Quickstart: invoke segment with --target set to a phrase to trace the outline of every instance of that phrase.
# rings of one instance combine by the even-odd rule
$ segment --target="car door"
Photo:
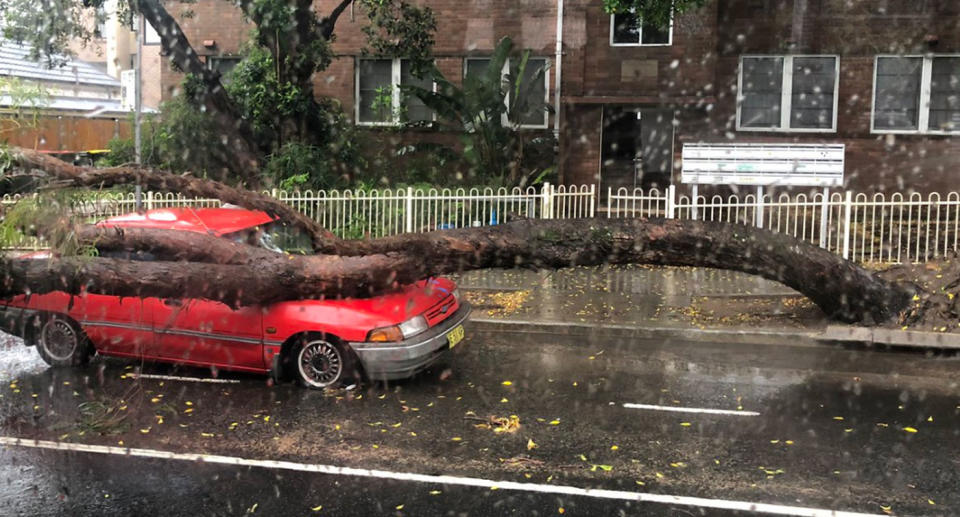
[[[148,304],[156,337],[152,355],[171,361],[203,365],[212,365],[233,369],[261,370],[265,368],[263,359],[262,312],[260,307],[254,306],[234,309],[220,302],[196,299],[162,299],[150,298],[143,303]]]
[[[140,357],[149,355],[149,350],[154,340],[151,320],[144,312],[142,299],[134,297],[122,297],[85,293],[75,301],[80,304],[69,313],[78,319],[87,335],[95,345],[98,351],[109,354]]]

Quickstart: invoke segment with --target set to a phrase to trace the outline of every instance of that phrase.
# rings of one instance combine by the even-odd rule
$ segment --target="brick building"
[[[454,82],[484,62],[502,36],[511,36],[517,47],[531,49],[538,65],[549,67],[541,91],[557,112],[524,121],[529,131],[553,131],[559,138],[561,182],[574,184],[598,182],[602,188],[679,184],[680,150],[684,142],[727,142],[846,143],[846,187],[865,192],[891,190],[945,191],[958,189],[960,149],[960,2],[945,0],[712,0],[704,7],[677,17],[666,31],[642,25],[630,15],[605,15],[599,0],[421,0],[434,8],[439,23],[434,51],[439,69]],[[334,63],[315,81],[315,93],[338,99],[357,124],[377,127],[396,123],[394,117],[373,111],[370,100],[383,86],[413,81],[402,59],[361,59],[363,14],[349,10],[338,23]],[[192,6],[197,16],[181,21],[187,36],[213,66],[229,69],[248,30],[239,12],[220,0],[200,0]],[[164,95],[168,97],[180,79],[167,69],[163,75]],[[411,104],[407,116],[428,118],[430,114]],[[336,1],[319,0],[317,9],[327,13]],[[563,57],[557,62],[558,38]]]

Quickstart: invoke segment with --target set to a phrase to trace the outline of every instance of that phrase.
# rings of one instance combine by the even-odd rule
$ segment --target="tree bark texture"
[[[54,259],[50,276],[70,279],[84,263],[87,269],[84,275],[96,281],[87,288],[93,292],[131,296],[159,292],[215,299],[234,304],[267,303],[280,300],[316,297],[368,296],[430,276],[488,268],[554,268],[608,264],[644,264],[709,267],[740,271],[780,282],[807,296],[829,316],[848,322],[882,322],[896,317],[909,303],[913,290],[887,281],[823,249],[782,234],[746,226],[714,222],[655,219],[580,219],[576,220],[525,220],[495,226],[410,234],[365,241],[337,241],[341,254],[308,256],[283,255],[205,235],[157,230],[96,228],[79,231],[82,240],[102,250],[147,251],[166,262],[129,264],[113,260],[105,268],[118,272],[108,276],[91,268],[102,259],[71,259],[63,262],[63,271]],[[164,285],[152,285],[151,278],[161,279]]]

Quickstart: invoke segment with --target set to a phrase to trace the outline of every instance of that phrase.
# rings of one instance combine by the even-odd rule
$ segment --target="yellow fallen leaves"
[[[617,445],[612,445],[610,449],[611,451],[615,451],[619,450],[619,446]]]
[[[400,504],[395,507],[396,510],[402,510],[404,508],[404,504]]]
[[[505,418],[501,417],[497,417],[491,418],[491,422],[494,426],[492,430],[496,433],[512,433],[517,431],[520,427],[520,421],[518,415],[511,415]]]
[[[435,496],[442,494],[442,491],[438,490],[431,490],[429,493],[430,495]]]
[[[916,433],[919,431],[915,428],[911,427],[905,427],[902,429],[906,432],[911,433]]]
[[[457,436],[452,438],[451,437],[451,441],[456,442],[460,442],[462,441],[462,437]]]
[[[512,386],[513,384],[513,382],[508,380],[506,380],[501,383],[504,386]]]
[[[690,427],[692,424],[689,422],[682,422],[681,421],[680,426],[685,427]]]
[[[561,423],[559,419],[556,419],[549,422],[549,425],[555,425],[553,426],[560,425],[560,423]]]
[[[538,447],[538,446],[532,439],[528,439],[527,445],[527,449],[530,450],[532,450]]]
[[[319,506],[313,507],[310,509],[314,512],[317,512],[321,511],[323,507],[322,505],[317,505]]]

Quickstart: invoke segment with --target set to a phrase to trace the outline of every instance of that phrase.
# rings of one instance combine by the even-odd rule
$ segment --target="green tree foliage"
[[[674,16],[692,9],[701,8],[707,0],[603,0],[604,9],[609,13],[616,13],[633,12],[646,23],[660,27],[667,27]]]
[[[39,127],[41,110],[50,103],[50,94],[42,85],[25,81],[15,77],[0,77],[0,95],[6,96],[9,100],[6,107],[0,113],[0,144],[4,141],[6,134]]]
[[[279,182],[283,163],[301,163],[300,156],[311,155],[326,170],[308,177],[323,184],[327,178],[353,174],[361,162],[331,164],[337,160],[357,158],[356,146],[348,141],[352,132],[338,104],[315,96],[312,87],[331,63],[335,24],[343,12],[353,4],[369,18],[367,54],[412,57],[421,70],[429,60],[436,24],[432,10],[403,0],[339,0],[331,10],[322,13],[313,0],[224,0],[223,9],[238,7],[254,26],[244,52],[244,59],[231,74],[231,80],[225,85],[218,73],[209,69],[184,37],[174,16],[188,14],[190,1],[173,3],[160,0],[118,0],[120,16],[128,20],[139,11],[161,37],[163,50],[175,66],[192,78],[184,89],[185,100],[165,107],[159,121],[159,161],[170,166],[182,162],[182,156],[197,162],[183,164],[186,169],[214,171],[213,162],[222,161],[221,171],[244,172],[239,178],[252,183],[262,178]],[[68,53],[69,42],[91,38],[96,25],[84,20],[94,19],[105,0],[0,0],[4,8],[3,35],[32,46],[38,59]],[[220,151],[222,141],[228,141],[233,149]],[[126,144],[117,141],[115,147],[121,152]],[[171,124],[185,124],[178,133]],[[260,164],[251,175],[250,163]],[[212,157],[200,159],[204,151]]]
[[[467,75],[461,87],[447,79],[434,66],[429,74],[436,85],[435,91],[415,86],[402,86],[404,91],[419,98],[436,113],[439,127],[462,133],[463,156],[469,165],[471,173],[478,179],[489,179],[510,185],[524,185],[544,171],[542,167],[531,167],[525,156],[531,135],[521,129],[521,121],[527,115],[548,111],[550,107],[541,96],[532,95],[537,84],[542,84],[546,70],[540,67],[531,76],[526,73],[531,52],[527,49],[514,56],[512,40],[504,38],[498,44],[492,55],[488,67],[481,73]],[[528,81],[520,80],[525,77],[531,77]],[[507,65],[507,74],[502,72]]]

